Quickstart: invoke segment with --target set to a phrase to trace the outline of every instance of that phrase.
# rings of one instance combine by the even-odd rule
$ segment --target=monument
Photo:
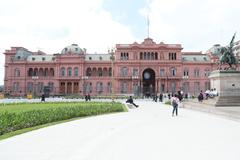
[[[216,101],[215,106],[239,106],[240,108],[240,71],[237,71],[237,61],[238,61],[234,55],[232,50],[236,33],[235,33],[229,45],[225,47],[221,47],[220,50],[221,56],[219,59],[219,65],[218,70],[211,72],[210,77],[209,75],[211,88],[212,88],[216,89],[218,93],[218,97],[216,97]]]

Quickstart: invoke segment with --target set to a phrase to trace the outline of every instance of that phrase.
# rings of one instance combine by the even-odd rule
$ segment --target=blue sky
[[[189,0],[87,0],[43,0],[39,1],[27,0],[0,0],[0,60],[0,85],[3,84],[4,74],[4,58],[3,51],[13,46],[21,46],[33,51],[42,50],[48,54],[59,53],[64,47],[76,42],[82,48],[86,48],[88,53],[107,53],[108,49],[113,47],[118,43],[130,43],[137,42],[141,43],[147,36],[147,15],[149,15],[150,25],[150,37],[157,43],[163,42],[169,44],[182,44],[184,51],[203,51],[203,53],[213,45],[218,43],[226,46],[230,41],[233,34],[237,32],[236,40],[240,39],[240,8],[240,0],[203,0],[199,1]]]

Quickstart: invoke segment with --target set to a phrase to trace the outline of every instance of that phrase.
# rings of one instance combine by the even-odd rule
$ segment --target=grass
[[[122,112],[127,110],[124,105],[120,103],[104,102],[52,102],[48,103],[28,103],[10,104],[0,105],[0,139],[4,139],[8,137],[23,133],[40,128],[55,124],[60,123],[71,120],[78,117],[86,117],[96,115],[111,113],[118,112]]]

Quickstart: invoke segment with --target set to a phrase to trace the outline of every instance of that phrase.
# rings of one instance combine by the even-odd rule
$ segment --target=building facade
[[[104,96],[113,94],[118,95],[133,95],[140,96],[145,95],[147,96],[162,93],[174,93],[179,90],[192,95],[197,95],[202,90],[210,89],[210,81],[208,77],[211,71],[217,69],[216,61],[219,57],[210,50],[205,54],[198,52],[183,52],[181,44],[174,44],[156,43],[150,38],[146,38],[142,43],[124,44],[116,44],[116,49],[105,54],[88,54],[85,49],[80,48],[77,44],[73,44],[64,48],[59,54],[54,54],[50,55],[40,51],[36,52],[32,52],[22,47],[12,47],[4,52],[5,56],[5,68],[4,89],[5,93],[15,96],[23,96],[29,93],[36,95],[46,94],[53,95],[67,95],[71,94],[84,95],[88,93],[92,95],[100,95]]]

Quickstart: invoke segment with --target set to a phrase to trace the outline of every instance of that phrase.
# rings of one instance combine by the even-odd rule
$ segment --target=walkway
[[[0,159],[5,160],[161,160],[216,160],[240,160],[240,154],[239,150],[240,146],[240,123],[209,114],[191,110],[180,108],[180,112],[178,117],[171,117],[171,107],[158,103],[150,101],[139,101],[135,102],[141,106],[137,109],[133,109],[126,113],[121,113],[105,115],[77,120],[33,131],[1,141],[0,142]]]

